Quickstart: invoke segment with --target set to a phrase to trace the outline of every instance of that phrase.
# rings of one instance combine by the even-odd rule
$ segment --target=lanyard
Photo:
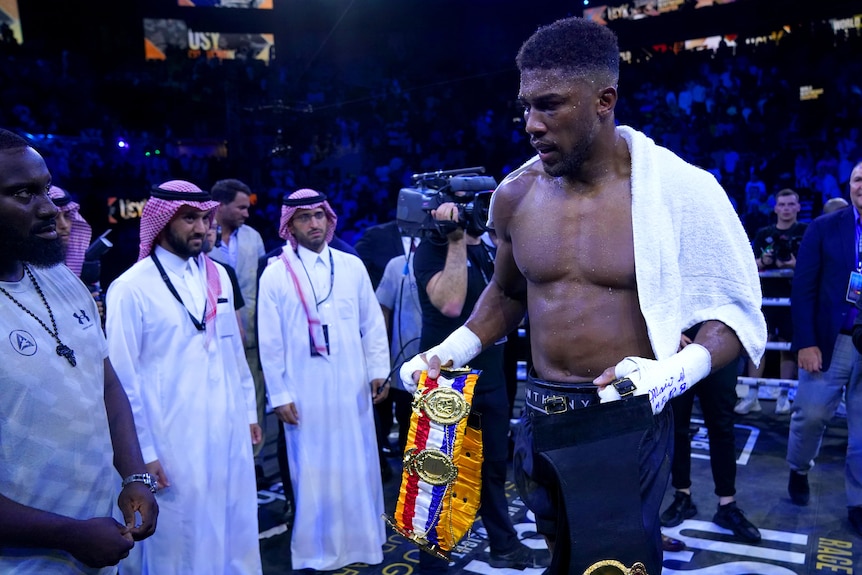
[[[194,317],[185,305],[172,283],[161,263],[154,251],[150,254],[152,259],[160,273],[163,280],[171,293],[187,312],[189,317],[198,331],[205,331],[206,313],[206,307],[207,303],[204,304],[204,311],[201,320],[199,321]]]
[[[314,288],[314,284],[311,279],[307,269],[301,257],[300,258],[297,252],[297,256],[304,270],[310,284],[315,301],[316,307],[328,300],[332,293],[334,282],[334,263],[331,248],[329,251],[330,273],[330,283],[329,290],[326,295],[322,300],[318,301],[315,289]]]
[[[856,250],[856,257],[857,271],[862,273],[862,219],[861,221],[858,216],[855,222]]]

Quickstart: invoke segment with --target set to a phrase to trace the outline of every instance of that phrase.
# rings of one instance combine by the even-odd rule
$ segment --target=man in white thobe
[[[157,479],[161,519],[157,536],[134,548],[141,553],[123,564],[121,572],[161,575],[244,575],[262,573],[259,551],[256,488],[251,444],[259,439],[253,382],[245,358],[233,302],[232,285],[225,269],[200,252],[217,203],[210,200],[209,194],[189,182],[174,180],[154,188],[142,214],[139,261],[111,284],[107,298],[107,333],[109,352],[130,401],[147,471]]]
[[[338,220],[323,194],[303,188],[284,198],[279,235],[289,242],[278,257],[272,258],[261,276],[258,298],[258,342],[270,403],[284,425],[292,486],[297,507],[291,542],[292,568],[297,569],[334,570],[356,562],[377,564],[383,561],[382,546],[386,540],[383,496],[372,405],[384,399],[388,391],[389,356],[386,327],[366,270],[359,257],[328,248]]]

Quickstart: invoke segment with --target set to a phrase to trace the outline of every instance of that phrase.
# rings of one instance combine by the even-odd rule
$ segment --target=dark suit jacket
[[[391,259],[398,256],[404,255],[404,247],[401,234],[395,220],[367,228],[363,234],[355,244],[356,251],[368,270],[372,285],[375,291],[381,280],[386,266]]]
[[[836,340],[848,314],[855,306],[845,301],[851,272],[856,270],[857,264],[855,223],[856,211],[852,206],[817,218],[808,227],[800,246],[793,280],[791,298],[791,314],[793,322],[793,350],[814,346],[818,346],[822,354],[824,371],[829,368]]]
[[[853,328],[852,338],[855,348],[862,354],[862,297],[857,301],[856,305],[858,313]]]

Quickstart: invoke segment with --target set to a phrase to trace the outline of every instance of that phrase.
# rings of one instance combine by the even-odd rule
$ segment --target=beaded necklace
[[[53,331],[37,316],[2,287],[0,287],[0,291],[16,304],[21,309],[37,321],[45,330],[48,334],[54,338],[57,343],[56,352],[58,356],[65,357],[72,367],[75,367],[77,363],[74,351],[61,341],[53,312],[42,290],[35,277],[26,265],[24,265],[24,270],[34,286],[40,298],[48,312]]]

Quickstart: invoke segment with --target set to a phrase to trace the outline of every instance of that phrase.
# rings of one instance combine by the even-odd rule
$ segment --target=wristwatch
[[[122,480],[122,488],[124,488],[131,483],[137,482],[144,483],[154,495],[157,491],[157,483],[149,473],[141,473],[137,474],[132,474]]]
[[[628,378],[624,377],[612,381],[610,385],[611,385],[616,389],[619,394],[621,398],[625,398],[629,396],[633,395],[637,388],[632,381]]]

